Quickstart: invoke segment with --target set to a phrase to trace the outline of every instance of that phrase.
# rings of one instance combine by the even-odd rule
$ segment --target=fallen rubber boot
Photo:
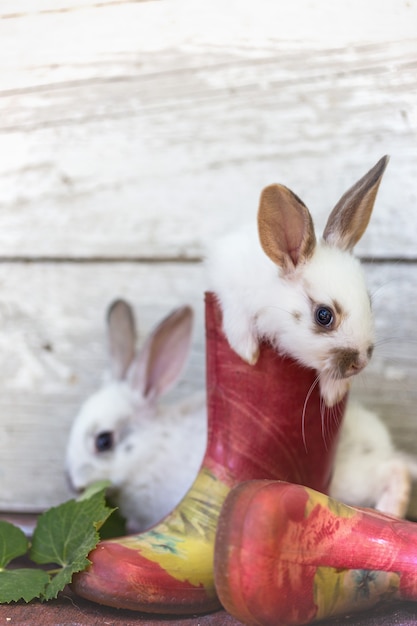
[[[373,510],[349,507],[320,493],[302,486],[274,481],[251,481],[238,485],[227,497],[219,520],[215,546],[215,581],[220,600],[227,611],[248,626],[297,626],[367,610],[382,602],[397,600],[417,600],[417,524],[381,514]]]
[[[206,294],[206,343],[207,365],[208,441],[200,472],[186,496],[166,518],[149,530],[142,533],[102,542],[90,554],[91,566],[74,577],[72,587],[77,594],[102,604],[152,613],[175,614],[205,613],[220,607],[214,584],[213,573],[214,542],[219,514],[225,498],[231,488],[243,481],[258,478],[280,479],[308,485],[323,492],[328,489],[337,438],[346,399],[329,410],[324,409],[314,371],[304,368],[291,359],[281,357],[267,344],[262,345],[258,362],[252,366],[243,361],[230,347],[222,331],[221,313],[214,294]]]

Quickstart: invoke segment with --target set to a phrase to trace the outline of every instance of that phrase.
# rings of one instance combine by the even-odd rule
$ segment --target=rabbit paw
[[[253,365],[257,362],[259,355],[259,342],[256,333],[249,322],[243,322],[238,325],[234,319],[231,323],[225,316],[224,321],[224,332],[232,349],[245,361],[251,365]]]
[[[408,469],[402,460],[393,460],[387,467],[387,481],[381,495],[376,504],[375,508],[384,513],[396,516],[400,518],[404,518],[408,508],[411,490],[411,477]]]

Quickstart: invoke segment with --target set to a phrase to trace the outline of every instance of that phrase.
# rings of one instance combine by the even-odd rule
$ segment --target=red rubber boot
[[[328,411],[322,404],[314,371],[307,369],[290,359],[281,357],[269,345],[262,345],[259,359],[255,366],[249,365],[231,350],[222,330],[220,309],[213,294],[206,294],[207,385],[208,407],[208,444],[199,474],[186,496],[166,519],[144,533],[101,542],[89,556],[92,563],[87,570],[75,575],[72,586],[76,593],[91,600],[111,606],[155,613],[176,614],[204,613],[219,608],[213,577],[214,542],[219,514],[225,498],[231,488],[243,481],[258,478],[281,479],[310,486],[324,492],[328,488],[336,443],[345,401]],[[313,387],[305,407],[305,399]]]
[[[215,546],[215,583],[221,602],[227,611],[248,626],[299,626],[320,620],[344,616],[356,611],[365,611],[379,603],[395,600],[417,600],[417,524],[381,514],[373,510],[346,506],[331,498],[303,486],[275,481],[250,481],[236,487],[227,498],[219,520]]]

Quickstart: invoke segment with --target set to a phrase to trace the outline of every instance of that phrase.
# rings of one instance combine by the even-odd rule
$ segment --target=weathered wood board
[[[82,400],[101,382],[106,364],[104,310],[113,298],[121,295],[133,302],[143,335],[172,307],[187,301],[196,307],[195,339],[190,364],[174,397],[204,385],[203,273],[199,261],[210,238],[255,215],[261,188],[275,180],[292,188],[311,209],[319,226],[342,193],[386,152],[392,157],[382,184],[369,230],[357,250],[366,259],[380,341],[370,368],[356,383],[354,393],[381,412],[399,446],[417,455],[416,389],[417,231],[416,189],[417,171],[417,6],[411,2],[316,1],[236,3],[188,1],[68,0],[2,0],[0,16],[0,510],[38,511],[70,496],[63,469],[65,444],[71,421]]]
[[[198,257],[208,237],[255,214],[261,188],[272,182],[285,182],[312,208],[319,224],[343,191],[386,152],[393,158],[384,181],[373,226],[358,250],[367,256],[390,256],[415,258],[417,222],[415,205],[417,101],[416,36],[410,22],[417,17],[415,5],[371,2],[360,8],[361,21],[354,20],[357,3],[341,2],[330,30],[315,28],[332,8],[331,2],[295,2],[280,9],[280,3],[246,3],[234,9],[222,3],[156,2],[80,3],[68,0],[33,11],[26,2],[2,3],[0,18],[0,251],[6,257]]]

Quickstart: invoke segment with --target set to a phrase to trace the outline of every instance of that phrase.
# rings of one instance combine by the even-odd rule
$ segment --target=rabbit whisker
[[[321,396],[320,401],[320,408],[321,424],[321,428],[323,441],[325,445],[325,449],[328,450],[326,431],[326,425],[325,421],[326,413],[326,406],[323,398]]]
[[[403,342],[410,343],[417,343],[417,339],[414,339],[409,337],[389,336],[391,337],[386,337],[382,339],[378,339],[375,343],[376,348],[377,347],[392,342],[405,343]]]
[[[376,296],[376,301],[380,295],[384,295],[380,293],[386,288],[392,286],[390,285],[396,282],[396,278],[392,278],[392,279],[384,281],[384,282],[377,285],[369,292],[370,298],[373,303]]]
[[[307,443],[306,444],[305,425],[305,418],[307,405],[313,391],[319,382],[320,380],[320,375],[317,375],[317,376],[310,387],[309,391],[307,393],[304,404],[302,414],[302,438],[304,446],[306,453],[308,452]]]

